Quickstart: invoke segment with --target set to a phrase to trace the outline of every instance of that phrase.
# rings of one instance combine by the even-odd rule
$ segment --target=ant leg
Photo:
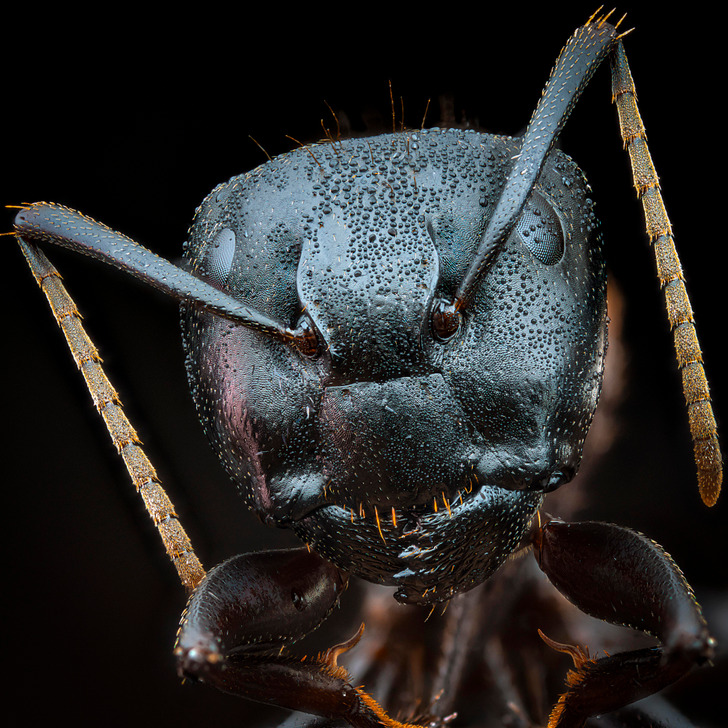
[[[660,690],[680,678],[696,664],[700,664],[712,658],[715,643],[708,633],[707,626],[691,588],[672,559],[658,544],[629,529],[599,522],[568,523],[553,519],[535,530],[533,537],[535,553],[540,567],[559,591],[585,613],[605,621],[630,627],[654,636],[662,643],[660,647],[621,653],[594,660],[582,649],[548,643],[571,653],[576,667],[567,677],[568,690],[560,698],[549,719],[549,728],[581,726],[588,717],[614,710]]]

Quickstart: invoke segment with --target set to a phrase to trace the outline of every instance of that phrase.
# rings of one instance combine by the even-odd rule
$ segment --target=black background
[[[106,20],[64,14],[9,18],[4,46],[2,204],[48,199],[79,209],[173,259],[178,256],[195,207],[215,184],[266,161],[250,134],[273,156],[295,146],[287,134],[307,143],[323,136],[320,120],[335,129],[326,102],[359,133],[392,129],[388,81],[393,83],[399,125],[401,95],[406,126],[419,128],[428,97],[433,99],[426,126],[438,123],[437,97],[451,95],[457,112],[489,132],[516,134],[524,128],[563,41],[595,9],[587,3],[549,4],[539,8],[435,7],[431,9],[275,9],[265,18],[207,6],[154,21],[142,14],[112,9]],[[184,598],[46,308],[11,238],[3,238],[4,256],[3,498],[5,663],[11,671],[5,708],[27,725],[69,716],[78,725],[148,725],[252,724],[251,705],[200,687],[179,686],[170,651]],[[628,389],[615,453],[590,485],[591,515],[644,530],[674,555],[702,598],[726,587],[723,540],[726,503],[708,511],[699,502],[680,387],[651,259],[611,103],[607,68],[600,69],[566,127],[561,146],[581,163],[595,190],[607,240],[610,269],[627,296]],[[252,547],[295,544],[290,534],[264,529],[245,509],[208,450],[186,389],[175,304],[87,260],[50,250],[82,312],[122,397],[207,566]],[[716,144],[724,126],[717,109],[724,63],[716,19],[700,13],[700,6],[665,15],[644,2],[619,7],[635,30],[626,43],[651,146],[687,275],[719,419],[727,396],[720,347],[723,329],[721,191],[718,179],[725,152]],[[1,229],[11,230],[12,213],[7,212]]]

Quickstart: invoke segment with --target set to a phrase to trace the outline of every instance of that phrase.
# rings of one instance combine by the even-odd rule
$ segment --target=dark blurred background
[[[157,20],[114,9],[104,22],[59,11],[8,18],[4,48],[2,204],[48,199],[79,209],[173,259],[178,257],[196,206],[216,184],[266,161],[250,135],[273,156],[295,146],[286,134],[309,143],[336,126],[327,105],[354,134],[391,130],[390,80],[399,124],[418,128],[430,98],[426,127],[439,123],[439,98],[450,99],[456,120],[496,133],[517,134],[524,129],[560,47],[595,8],[582,2],[506,7],[421,7],[336,9],[278,10],[257,19],[214,6]],[[5,264],[3,437],[6,633],[7,709],[26,725],[40,725],[63,715],[79,726],[253,724],[252,705],[201,687],[179,686],[170,652],[184,596],[93,407],[44,302],[11,238],[3,238]],[[627,371],[617,439],[611,455],[587,483],[588,515],[641,529],[671,551],[704,602],[726,591],[724,544],[727,499],[710,511],[699,502],[682,395],[651,257],[620,140],[606,66],[598,72],[562,135],[561,146],[579,162],[594,187],[613,275],[624,293]],[[54,249],[49,254],[64,276],[125,404],[207,567],[245,549],[296,544],[291,535],[264,528],[247,512],[208,448],[187,393],[175,304],[107,269]],[[719,351],[723,325],[722,237],[718,173],[724,154],[715,146],[724,125],[716,108],[723,61],[716,21],[692,7],[677,13],[654,12],[662,3],[629,3],[617,9],[635,29],[626,42],[644,120],[688,280],[719,419],[728,395]],[[1,230],[11,230],[12,211],[6,212]],[[728,633],[725,612],[715,631]]]

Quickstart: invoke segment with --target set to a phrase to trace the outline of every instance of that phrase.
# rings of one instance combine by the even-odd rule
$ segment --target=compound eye
[[[564,236],[561,223],[552,206],[538,193],[534,192],[528,201],[515,227],[517,233],[521,241],[539,261],[547,265],[553,265],[559,262],[563,256],[564,250]]]
[[[437,299],[434,304],[432,314],[432,330],[436,339],[442,342],[450,340],[459,330],[462,322],[462,315],[453,304],[443,299]]]
[[[217,233],[205,252],[203,273],[211,283],[221,289],[225,291],[229,273],[232,267],[236,246],[236,240],[235,233],[230,228],[224,228]]]

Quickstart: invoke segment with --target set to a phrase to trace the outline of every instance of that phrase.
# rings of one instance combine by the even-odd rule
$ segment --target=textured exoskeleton
[[[187,270],[169,264],[124,236],[63,206],[43,202],[22,207],[15,228],[33,271],[50,299],[97,402],[185,585],[192,590],[175,647],[180,674],[244,697],[304,711],[362,728],[408,726],[404,719],[441,727],[449,722],[441,690],[411,715],[395,720],[336,661],[356,644],[362,632],[316,657],[295,658],[287,646],[317,627],[336,606],[351,574],[394,588],[397,601],[422,606],[460,599],[500,569],[512,554],[531,548],[552,584],[585,613],[654,635],[661,645],[593,660],[582,648],[544,641],[574,658],[575,669],[549,720],[549,726],[581,726],[590,716],[615,709],[658,690],[713,655],[714,644],[690,587],[663,548],[632,530],[597,522],[565,523],[541,511],[543,496],[574,477],[599,398],[606,350],[606,279],[601,237],[585,177],[573,161],[553,146],[573,106],[601,59],[611,57],[614,92],[656,253],[691,414],[701,494],[712,505],[720,489],[720,453],[697,341],[667,218],[646,147],[624,51],[616,30],[601,17],[580,28],[567,43],[524,135],[519,139],[448,129],[409,131],[302,147],[215,188],[198,210],[186,248]],[[267,524],[294,530],[305,548],[236,556],[205,574],[131,428],[53,268],[34,243],[57,242],[111,263],[181,300],[187,371],[200,418],[218,455],[252,510]]]
[[[451,300],[473,257],[521,144],[516,139],[436,129],[299,149],[216,188],[199,209],[186,251],[195,273],[293,329],[302,317],[321,337],[316,355],[308,357],[270,337],[191,306],[183,320],[188,372],[201,418],[217,452],[252,508],[268,523],[290,527],[315,550],[345,570],[397,588],[397,599],[417,603],[436,603],[485,580],[520,543],[545,493],[572,478],[598,398],[606,341],[605,271],[598,228],[584,176],[572,161],[557,151],[549,160],[521,216],[454,336],[442,341],[430,322],[439,300]]]

